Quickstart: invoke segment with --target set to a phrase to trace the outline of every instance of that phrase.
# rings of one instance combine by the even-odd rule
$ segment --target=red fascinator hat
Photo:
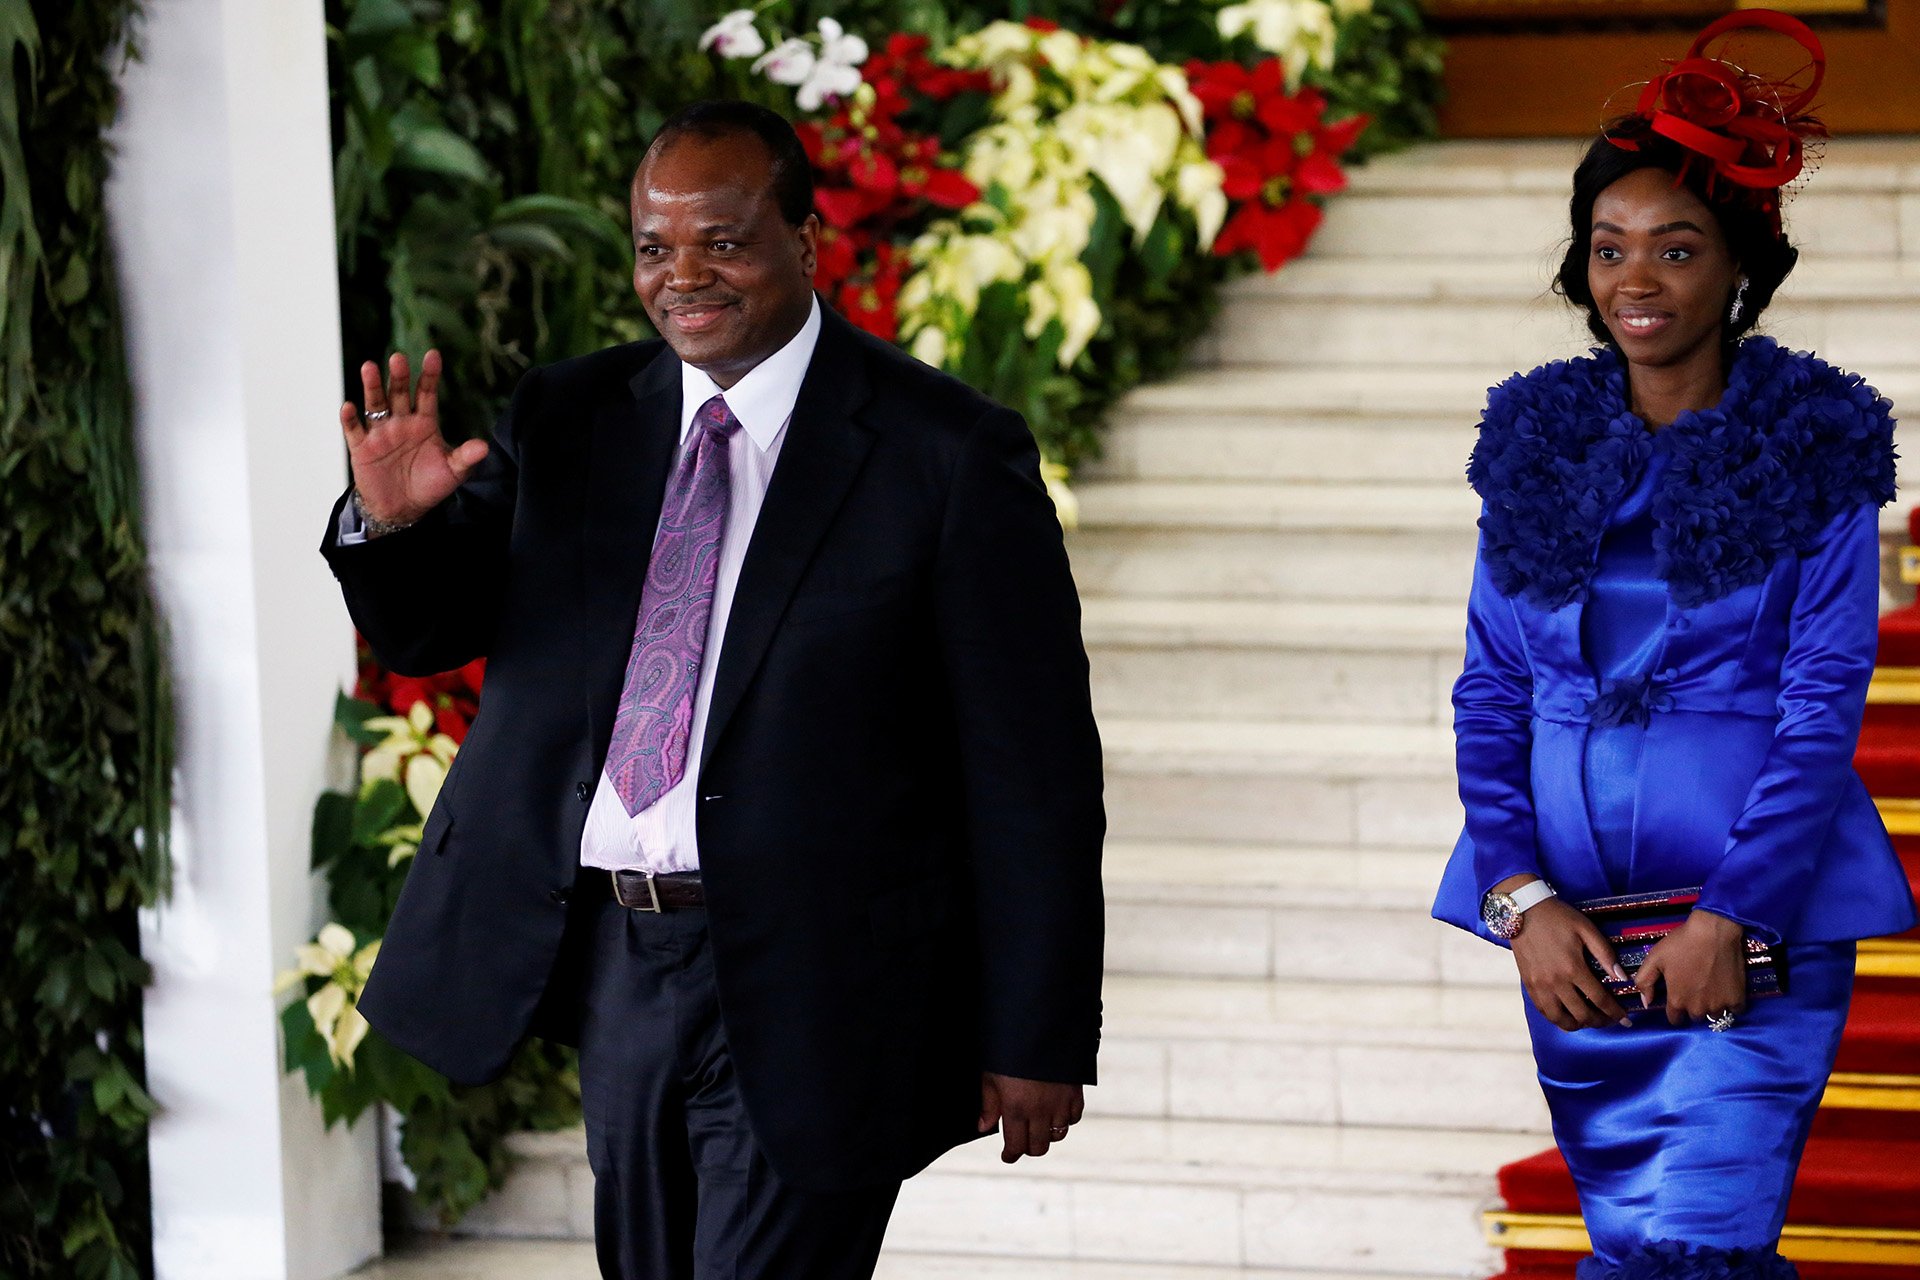
[[[1700,33],[1684,56],[1643,87],[1636,109],[1622,125],[1608,130],[1609,141],[1626,150],[1640,150],[1643,130],[1666,139],[1690,153],[1687,164],[1707,167],[1709,189],[1744,191],[1780,225],[1779,190],[1801,177],[1808,162],[1808,145],[1826,137],[1826,128],[1809,113],[1825,73],[1825,52],[1820,40],[1806,24],[1784,13],[1759,9],[1736,12],[1717,20]],[[1727,56],[1726,44],[1739,35],[1768,33],[1787,38],[1805,52],[1807,63],[1785,79],[1774,79],[1742,66]]]

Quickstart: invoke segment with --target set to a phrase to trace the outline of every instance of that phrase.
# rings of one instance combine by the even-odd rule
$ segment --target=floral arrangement
[[[804,25],[797,0],[656,23],[662,40],[636,51],[619,0],[586,0],[555,21],[548,64],[521,57],[522,76],[579,74],[592,89],[541,91],[539,111],[564,111],[572,126],[541,131],[564,155],[539,157],[547,188],[497,205],[484,243],[535,243],[544,255],[523,268],[499,252],[482,258],[500,278],[484,296],[481,352],[507,368],[521,351],[502,335],[515,269],[533,280],[534,355],[556,340],[538,304],[567,290],[594,343],[638,337],[637,319],[611,314],[582,254],[565,290],[545,291],[545,272],[560,280],[574,236],[532,233],[512,220],[528,210],[587,208],[616,152],[636,150],[668,105],[620,100],[622,84],[673,83],[676,97],[739,96],[770,104],[793,119],[814,170],[820,233],[816,288],[858,327],[902,346],[1023,412],[1041,445],[1044,473],[1064,522],[1072,524],[1071,467],[1096,453],[1105,410],[1134,385],[1171,372],[1217,307],[1220,286],[1244,272],[1279,270],[1306,249],[1349,163],[1432,132],[1440,47],[1423,30],[1415,0],[1038,0],[1025,23],[1000,20],[1003,9],[950,0],[940,9],[875,0]],[[392,676],[363,654],[357,690],[337,704],[337,725],[359,751],[355,789],[321,796],[314,819],[314,867],[327,876],[329,920],[281,979],[294,998],[283,1013],[287,1070],[302,1072],[331,1124],[384,1102],[400,1121],[400,1145],[417,1201],[450,1224],[505,1176],[509,1134],[578,1121],[578,1076],[569,1052],[534,1041],[495,1085],[459,1088],[398,1052],[367,1026],[356,1006],[432,803],[480,702],[483,665],[424,680]],[[472,82],[487,32],[454,5],[438,43],[409,26],[380,45],[373,25],[343,22],[354,90],[404,63],[419,82],[407,109],[437,121],[442,56]],[[489,134],[491,114],[449,112],[426,154],[450,157],[476,173],[515,136]],[[384,179],[345,165],[348,188],[385,201]],[[560,201],[553,175],[578,175]],[[405,255],[389,265],[390,278],[407,278]],[[350,12],[371,0],[328,0]]]
[[[571,1052],[539,1042],[524,1047],[504,1079],[488,1086],[457,1086],[387,1043],[357,1010],[357,1001],[379,953],[380,942],[429,813],[478,706],[485,662],[428,679],[386,673],[362,645],[357,689],[336,702],[336,724],[357,749],[357,785],[351,793],[323,793],[314,818],[314,867],[327,875],[329,920],[278,981],[280,990],[299,992],[281,1016],[287,1070],[302,1072],[329,1125],[356,1119],[378,1102],[390,1105],[400,1122],[400,1147],[420,1205],[449,1226],[504,1177],[509,1161],[503,1139],[521,1128],[562,1128],[578,1120],[578,1079]]]
[[[1022,410],[1039,440],[1064,514],[1072,509],[1063,484],[1073,464],[1098,450],[1093,426],[1110,401],[1170,359],[1166,312],[1208,311],[1217,285],[1247,269],[1276,270],[1303,251],[1320,221],[1322,201],[1346,185],[1340,166],[1369,128],[1368,115],[1340,108],[1309,79],[1338,69],[1342,23],[1370,12],[1365,0],[1253,0],[1219,9],[1200,45],[1214,60],[1165,61],[1141,43],[1085,36],[1050,20],[990,21],[935,48],[926,36],[893,32],[877,51],[829,17],[808,34],[783,34],[771,5],[725,13],[701,36],[701,46],[775,84],[793,87],[799,130],[814,164],[822,226],[820,291],[854,322]],[[1139,326],[1142,302],[1163,312]]]

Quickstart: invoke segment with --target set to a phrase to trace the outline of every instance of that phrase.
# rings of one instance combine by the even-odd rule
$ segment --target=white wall
[[[300,1080],[282,1075],[274,978],[321,920],[322,888],[308,871],[311,806],[329,777],[330,716],[335,692],[352,675],[351,627],[317,549],[326,511],[345,475],[337,424],[340,361],[322,0],[149,0],[139,39],[143,60],[124,69],[125,101],[109,203],[126,304],[149,539],[161,608],[169,624],[181,730],[174,898],[145,921],[144,945],[157,973],[145,1010],[150,1084],[163,1109],[151,1135],[158,1280],[318,1280],[354,1268],[380,1248],[375,1124],[327,1133]]]

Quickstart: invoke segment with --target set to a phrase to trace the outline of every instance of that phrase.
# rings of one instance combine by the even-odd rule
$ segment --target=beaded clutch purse
[[[1623,982],[1606,973],[1589,957],[1589,964],[1608,989],[1630,1012],[1664,1007],[1664,992],[1658,992],[1651,1002],[1643,1000],[1633,982],[1652,947],[1684,921],[1698,901],[1702,890],[1693,888],[1594,899],[1573,904],[1605,933],[1615,949],[1619,963],[1628,978]],[[1749,999],[1786,994],[1787,977],[1784,951],[1748,934],[1744,941]]]

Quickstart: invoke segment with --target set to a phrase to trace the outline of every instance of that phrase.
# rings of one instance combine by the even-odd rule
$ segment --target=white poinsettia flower
[[[1098,331],[1102,316],[1092,296],[1092,278],[1084,264],[1075,258],[1054,260],[1045,265],[1041,278],[1028,287],[1029,314],[1023,331],[1029,339],[1038,339],[1052,321],[1059,320],[1064,334],[1058,357],[1060,368],[1070,367]]]
[[[1204,107],[1193,94],[1186,74],[1180,67],[1162,66],[1155,74],[1156,85],[1179,114],[1187,131],[1194,139],[1205,139]]]
[[[1309,67],[1326,68],[1332,64],[1338,31],[1333,12],[1325,0],[1250,0],[1223,8],[1217,16],[1218,30],[1228,40],[1248,32],[1257,46],[1280,57],[1291,89]]]
[[[1054,505],[1057,517],[1064,529],[1070,531],[1077,528],[1079,523],[1079,506],[1077,498],[1070,486],[1070,471],[1064,464],[1044,458],[1040,465],[1040,471],[1048,494]]]
[[[811,75],[818,60],[813,45],[805,39],[791,36],[761,56],[752,64],[751,70],[776,83],[790,85],[802,85]]]
[[[447,734],[434,732],[434,714],[425,702],[416,702],[407,717],[388,716],[367,719],[365,727],[388,735],[361,759],[362,787],[384,780],[402,785],[420,814],[428,813],[459,747]]]
[[[422,752],[412,756],[406,761],[403,785],[411,802],[418,813],[425,815],[430,812],[447,776],[447,765],[430,752]]]
[[[1080,37],[1063,28],[1042,34],[1034,46],[1036,52],[1061,75],[1072,75],[1082,62],[1087,47]]]
[[[971,62],[983,64],[991,68],[1025,58],[1033,52],[1041,34],[1023,23],[1000,20],[989,24],[974,35],[956,43],[956,53]]]
[[[868,44],[857,34],[847,33],[839,22],[832,18],[824,17],[819,20],[818,29],[821,43],[820,60],[858,68],[869,58]]]
[[[337,1066],[352,1067],[354,1054],[370,1028],[356,1007],[381,947],[379,939],[358,948],[352,931],[334,921],[321,928],[314,943],[304,945],[296,950],[298,967],[279,976],[275,991],[284,991],[311,976],[328,979],[304,1001],[317,1032],[328,1045],[329,1055]]]
[[[1200,158],[1183,163],[1176,174],[1175,185],[1176,198],[1194,217],[1201,250],[1210,249],[1227,215],[1228,201],[1223,189],[1224,174],[1220,166],[1210,159]]]
[[[1004,115],[1030,123],[1038,120],[1039,82],[1033,70],[1024,63],[1014,63],[1007,66],[1001,79],[1001,87],[994,103],[996,110]]]
[[[915,336],[910,347],[911,354],[924,363],[935,368],[943,367],[948,353],[948,339],[943,330],[930,326],[920,330]]]
[[[702,50],[713,49],[728,59],[754,58],[767,50],[765,40],[755,25],[755,11],[748,9],[738,9],[725,15],[706,30],[699,39],[699,46]]]

